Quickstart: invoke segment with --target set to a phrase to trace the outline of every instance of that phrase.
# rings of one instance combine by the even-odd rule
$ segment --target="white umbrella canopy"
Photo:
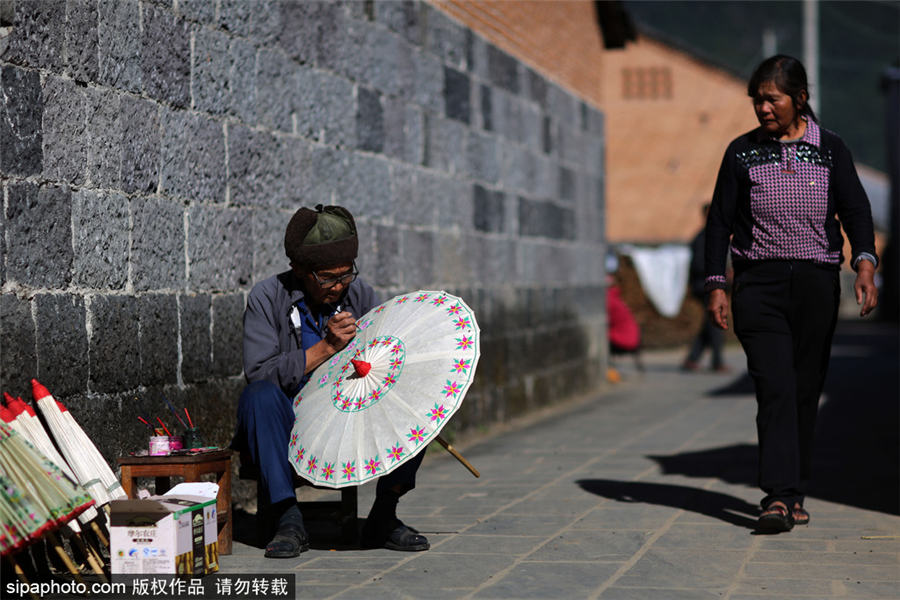
[[[395,297],[376,307],[359,319],[357,336],[348,346],[314,371],[309,381],[294,400],[295,421],[289,444],[289,459],[297,473],[315,485],[333,488],[359,485],[392,471],[424,449],[458,409],[473,380],[480,353],[480,332],[473,313],[463,300],[444,291],[419,291]]]
[[[103,506],[113,499],[122,499],[126,497],[119,481],[93,443],[62,403],[56,400],[45,387],[36,380],[32,378],[32,392],[36,403],[45,419],[62,454],[81,484],[97,502],[98,506]]]

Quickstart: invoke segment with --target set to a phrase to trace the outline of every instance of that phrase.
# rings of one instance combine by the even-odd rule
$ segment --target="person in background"
[[[839,301],[839,266],[842,261],[842,225],[852,247],[851,265],[857,274],[853,289],[863,317],[876,308],[878,293],[873,279],[877,264],[871,210],[847,147],[837,135],[819,126],[810,104],[806,72],[799,60],[781,54],[764,60],[755,70],[747,86],[760,127],[736,138],[728,147],[722,161],[707,222],[705,248],[707,309],[718,328],[728,328],[729,301],[726,295],[726,257],[730,246],[734,274],[732,314],[736,333],[746,353],[749,373],[754,382],[758,407],[756,420],[759,444],[759,484],[765,494],[757,529],[777,533],[809,522],[810,516],[803,506],[811,475],[813,438],[818,402],[826,375]]]
[[[728,372],[729,368],[723,363],[723,356],[724,332],[716,326],[710,314],[704,311],[703,321],[700,330],[692,342],[688,355],[682,365],[682,370],[690,372],[697,371],[700,367],[700,360],[705,349],[709,346],[711,353],[711,369],[716,372]],[[704,226],[697,234],[691,242],[691,260],[689,272],[689,288],[692,295],[703,303],[705,302],[705,252],[706,234]],[[701,209],[705,223],[709,210],[709,203],[705,203]]]
[[[356,320],[378,304],[373,289],[359,278],[355,262],[358,249],[357,229],[352,215],[343,207],[318,205],[315,209],[299,208],[286,227],[284,245],[291,269],[257,283],[250,291],[244,316],[243,347],[243,367],[248,383],[239,400],[236,432],[232,448],[249,453],[252,463],[258,466],[267,497],[258,500],[268,508],[262,519],[274,533],[264,555],[270,558],[292,558],[309,548],[309,542],[294,490],[294,471],[288,459],[289,438],[294,422],[292,400],[309,380],[312,371],[346,346],[357,334]],[[362,531],[362,547],[382,547],[404,551],[429,550],[428,540],[396,517],[396,508],[400,497],[415,488],[415,475],[425,453],[421,452],[416,457],[378,479],[375,500]]]

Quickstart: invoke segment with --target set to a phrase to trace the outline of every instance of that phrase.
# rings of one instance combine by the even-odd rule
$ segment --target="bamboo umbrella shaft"
[[[80,574],[78,569],[66,553],[55,533],[48,531],[47,536],[51,544],[62,561],[78,583],[84,584],[85,583]]]
[[[6,556],[7,560],[13,565],[14,571],[18,579],[26,585],[31,585],[24,571],[18,563],[13,556]],[[40,600],[38,596],[31,592],[29,592],[29,596],[34,600]]]
[[[480,474],[477,469],[473,466],[450,444],[439,435],[435,439],[452,455],[470,471],[476,478],[480,477]]]
[[[99,540],[105,547],[109,548],[109,542],[97,522],[95,520],[90,523],[93,531]]]
[[[102,582],[107,583],[108,581],[101,565],[94,550],[87,545],[80,535],[76,534],[69,538],[75,541],[81,551],[85,556],[93,572],[99,576]]]

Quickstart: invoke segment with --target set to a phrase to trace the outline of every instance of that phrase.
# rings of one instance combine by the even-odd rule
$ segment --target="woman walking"
[[[874,273],[877,263],[870,206],[855,170],[849,150],[837,135],[820,127],[810,105],[806,71],[798,59],[778,54],[760,64],[749,81],[748,90],[760,126],[734,140],[726,150],[720,169],[706,227],[706,289],[709,293],[707,309],[716,325],[727,330],[728,299],[724,293],[726,258],[730,243],[734,273],[733,312],[735,331],[745,351],[758,402],[759,485],[765,493],[757,528],[764,531],[788,531],[796,524],[808,523],[810,514],[802,507],[810,479],[813,437],[818,401],[825,379],[839,304],[839,266],[842,261],[842,224],[852,246],[851,266],[857,273],[854,290],[863,317],[878,304]]]

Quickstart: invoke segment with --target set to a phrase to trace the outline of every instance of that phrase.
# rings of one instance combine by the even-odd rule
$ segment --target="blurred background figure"
[[[633,354],[638,369],[643,371],[643,365],[640,357],[641,335],[640,327],[632,312],[622,298],[621,291],[615,279],[614,275],[618,268],[618,257],[611,253],[606,259],[607,275],[607,293],[606,297],[608,336],[611,357]],[[621,381],[621,376],[610,360],[610,366],[607,372],[607,380],[614,383]]]
[[[730,370],[723,362],[722,352],[724,341],[724,331],[716,327],[709,313],[705,313],[700,329],[692,343],[687,357],[682,365],[682,370],[691,372],[696,371],[700,368],[700,361],[704,351],[708,347],[711,353],[711,370],[718,372],[726,372]],[[689,288],[692,295],[703,304],[705,299],[705,254],[704,250],[706,237],[705,232],[705,225],[709,210],[709,203],[705,203],[702,207],[702,213],[704,225],[691,242],[691,258],[689,274]]]

